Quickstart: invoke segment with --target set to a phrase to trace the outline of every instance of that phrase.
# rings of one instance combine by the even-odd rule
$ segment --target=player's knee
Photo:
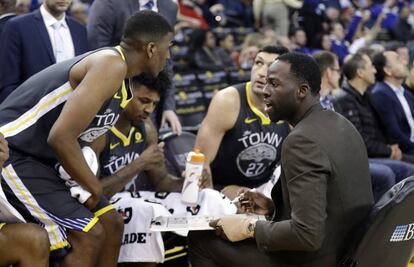
[[[101,223],[97,222],[88,232],[86,236],[86,239],[84,239],[84,243],[88,243],[88,245],[100,244],[104,242],[106,235],[104,228]]]
[[[34,224],[27,224],[25,226],[27,233],[25,236],[26,243],[28,247],[28,250],[32,252],[38,256],[39,257],[46,257],[49,255],[50,247],[50,243],[48,235],[46,231],[46,230],[39,226]]]
[[[124,221],[122,217],[118,212],[114,212],[114,216],[112,216],[112,224],[114,228],[114,231],[120,236],[122,235],[124,228]]]

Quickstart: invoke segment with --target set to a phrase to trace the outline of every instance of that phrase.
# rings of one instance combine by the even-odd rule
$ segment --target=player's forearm
[[[135,161],[114,173],[113,175],[106,177],[102,178],[100,182],[101,182],[103,189],[104,195],[109,198],[115,194],[121,191],[139,172],[143,171],[143,164],[139,161],[135,160]]]
[[[183,184],[183,179],[180,179],[171,175],[168,174],[162,178],[156,186],[155,190],[159,192],[181,192]]]
[[[102,193],[102,188],[97,178],[91,171],[85,160],[78,142],[76,138],[69,138],[66,136],[57,137],[55,136],[50,136],[48,139],[48,143],[54,151],[59,161],[68,174],[86,190],[97,197],[99,197]]]

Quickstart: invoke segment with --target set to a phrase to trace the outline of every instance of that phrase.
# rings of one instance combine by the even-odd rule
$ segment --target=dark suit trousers
[[[281,267],[284,265],[278,265],[272,257],[265,253],[258,250],[256,243],[252,238],[241,242],[232,242],[226,241],[215,235],[214,231],[193,231],[189,233],[189,248],[190,260],[193,267],[245,267],[250,267],[254,266],[261,267]]]

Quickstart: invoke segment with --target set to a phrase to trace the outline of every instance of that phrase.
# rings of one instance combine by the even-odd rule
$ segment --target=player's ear
[[[149,42],[146,46],[146,51],[148,58],[150,58],[151,59],[155,54],[157,50],[157,48],[154,42]]]

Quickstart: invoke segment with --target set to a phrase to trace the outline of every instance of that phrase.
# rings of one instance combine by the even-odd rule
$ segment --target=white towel
[[[77,199],[81,204],[85,203],[87,200],[91,195],[91,193],[90,193],[84,189],[74,180],[70,177],[70,176],[60,164],[57,169],[61,178],[66,181],[65,184],[70,188],[70,192],[72,197]],[[97,157],[94,151],[89,147],[86,146],[82,148],[82,152],[86,162],[90,168],[92,172],[96,175],[98,171],[99,166]]]
[[[127,192],[118,193],[112,197],[111,202],[122,215],[126,218],[125,222],[123,242],[121,248],[118,262],[162,262],[164,259],[164,245],[161,236],[159,232],[150,232],[149,227],[152,220],[158,216],[179,215],[210,215],[214,216],[235,214],[237,210],[236,206],[226,197],[216,190],[208,189],[204,189],[199,193],[198,205],[192,207],[185,204],[181,201],[181,194],[177,193],[141,191],[135,194]],[[145,236],[145,242],[128,242],[132,235],[129,233],[141,233],[141,237]],[[188,231],[181,231],[176,233],[184,236],[188,235]]]

